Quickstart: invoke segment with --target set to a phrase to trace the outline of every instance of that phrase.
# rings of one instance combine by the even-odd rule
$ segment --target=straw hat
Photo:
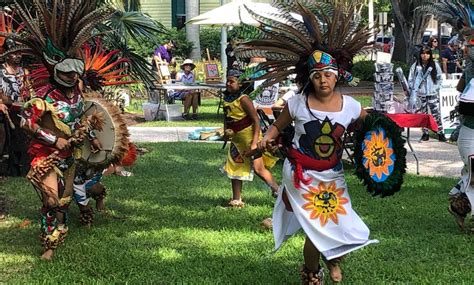
[[[180,68],[184,70],[184,66],[186,65],[190,65],[191,66],[191,70],[192,70],[196,67],[192,60],[191,59],[187,59],[181,64]]]

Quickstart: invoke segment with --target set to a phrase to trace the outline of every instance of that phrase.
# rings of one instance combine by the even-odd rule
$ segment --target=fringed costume
[[[453,215],[458,226],[464,231],[465,229],[465,218],[471,213],[469,232],[474,234],[474,213],[472,210],[474,203],[474,180],[473,176],[474,164],[474,63],[474,8],[469,1],[463,0],[442,0],[436,3],[427,4],[421,8],[433,14],[442,21],[449,23],[458,30],[465,39],[467,50],[466,64],[461,81],[465,87],[459,99],[459,104],[457,108],[460,116],[461,127],[457,143],[460,155],[464,163],[464,166],[461,172],[461,179],[452,189],[449,193],[449,206],[448,211]]]
[[[77,57],[84,42],[91,38],[91,33],[95,26],[109,17],[115,11],[107,6],[98,10],[96,1],[73,0],[62,0],[42,1],[33,1],[36,12],[36,17],[29,13],[26,4],[15,3],[14,8],[26,27],[21,34],[6,34],[18,43],[16,50],[36,57],[44,66],[45,73],[37,70],[32,73],[35,97],[25,104],[22,114],[21,125],[32,135],[33,139],[28,152],[33,158],[27,178],[31,181],[43,204],[41,212],[41,240],[45,250],[42,259],[51,259],[53,250],[64,241],[68,230],[67,223],[67,209],[72,199],[75,168],[75,159],[80,157],[80,147],[85,140],[97,143],[94,132],[97,126],[97,118],[83,116],[84,110],[84,102],[81,91],[78,86],[79,79],[84,73],[84,62]]]
[[[104,150],[93,150],[89,152],[88,148],[83,150],[77,166],[74,181],[74,198],[80,209],[79,222],[85,226],[91,226],[93,222],[94,210],[89,204],[91,198],[95,200],[97,211],[105,210],[104,200],[107,193],[106,188],[101,182],[103,174],[109,167],[113,168],[115,164],[120,164],[125,155],[137,157],[134,145],[129,142],[129,135],[126,124],[121,115],[118,107],[93,93],[86,93],[86,116],[100,114],[105,125],[97,134]],[[119,68],[121,63],[126,62],[125,58],[116,57],[118,50],[107,51],[99,39],[95,39],[93,46],[88,43],[83,45],[81,56],[85,63],[84,89],[97,91],[102,90],[104,86],[129,84],[136,81],[120,80],[128,76],[123,68]],[[127,162],[129,166],[134,163],[135,158]]]
[[[280,247],[285,240],[302,228],[319,253],[314,259],[318,260],[321,253],[331,271],[331,279],[339,282],[341,277],[330,268],[338,268],[339,258],[350,252],[376,242],[369,238],[369,230],[353,208],[345,180],[342,162],[343,144],[342,138],[349,125],[355,123],[363,113],[360,103],[348,96],[340,95],[342,104],[338,112],[322,111],[309,107],[309,96],[316,96],[312,78],[317,75],[329,77],[352,84],[357,82],[350,72],[353,57],[362,51],[371,35],[369,27],[360,27],[360,10],[363,4],[359,1],[302,1],[274,1],[274,6],[280,9],[279,13],[260,15],[248,10],[261,25],[257,28],[263,33],[260,38],[240,44],[235,51],[237,58],[263,57],[267,60],[251,70],[252,74],[264,74],[251,79],[256,80],[266,80],[259,86],[263,88],[284,80],[291,74],[296,73],[296,83],[302,87],[299,94],[289,99],[282,114],[273,125],[266,136],[270,140],[276,137],[293,120],[295,131],[292,141],[282,149],[287,157],[284,164],[282,189],[277,199],[273,214],[273,230],[276,250]],[[304,284],[319,284],[323,281],[320,269],[304,267],[301,272]],[[332,90],[330,96],[337,96]],[[384,175],[389,176],[388,170]],[[297,15],[301,15],[302,22]]]

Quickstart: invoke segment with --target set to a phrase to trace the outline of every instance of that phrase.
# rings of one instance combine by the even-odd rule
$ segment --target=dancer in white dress
[[[294,121],[295,133],[293,138],[285,148],[287,158],[284,164],[282,190],[279,194],[274,210],[273,219],[275,245],[278,249],[283,242],[300,228],[304,230],[307,236],[304,248],[304,266],[301,273],[303,284],[321,284],[323,280],[322,271],[319,262],[321,253],[329,268],[331,279],[336,282],[342,281],[342,273],[339,264],[340,257],[352,251],[378,241],[369,239],[369,229],[353,209],[344,178],[344,172],[341,161],[343,149],[342,136],[351,123],[356,124],[364,118],[366,113],[356,101],[335,91],[336,83],[340,81],[354,83],[350,70],[352,66],[352,58],[366,45],[371,33],[369,27],[360,27],[358,17],[353,17],[360,12],[362,1],[342,1],[332,0],[323,2],[319,1],[280,1],[274,5],[280,9],[280,14],[258,15],[249,10],[251,15],[262,24],[258,27],[264,36],[252,41],[241,43],[235,50],[237,57],[243,59],[255,56],[265,57],[267,61],[258,65],[252,72],[265,71],[256,80],[265,79],[262,88],[286,79],[290,74],[296,74],[296,83],[302,87],[297,95],[290,99],[277,120],[269,129],[258,146],[261,151],[274,148],[277,137]],[[301,15],[303,22],[293,17],[294,13]]]
[[[330,270],[331,278],[335,281],[341,281],[342,275],[339,265],[339,257],[357,249],[378,241],[369,239],[369,229],[353,209],[344,176],[344,172],[341,160],[343,151],[342,137],[349,125],[365,117],[366,113],[357,101],[334,90],[339,73],[330,66],[312,69],[310,76],[311,82],[303,93],[291,98],[280,116],[261,142],[260,146],[263,150],[278,136],[280,131],[293,121],[295,125],[295,133],[291,146],[288,150],[283,170],[283,190],[279,195],[274,209],[273,220],[275,246],[277,250],[285,240],[302,227],[307,236],[304,249],[305,269],[313,272],[319,270],[319,253],[323,255]]]

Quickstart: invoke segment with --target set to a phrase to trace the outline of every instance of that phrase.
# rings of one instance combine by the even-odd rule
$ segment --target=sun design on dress
[[[392,172],[394,168],[395,155],[392,146],[392,141],[386,136],[385,131],[381,129],[377,129],[366,134],[362,147],[363,153],[362,161],[365,168],[369,170],[369,174],[374,181],[381,182],[385,181]]]
[[[317,187],[309,187],[309,193],[303,194],[303,198],[309,202],[303,205],[302,208],[308,211],[311,211],[310,215],[310,219],[319,219],[321,226],[325,226],[330,219],[336,224],[338,224],[338,215],[346,215],[347,213],[343,205],[349,202],[349,199],[342,197],[345,188],[336,188],[336,183],[333,181],[326,184],[324,182],[320,182]]]

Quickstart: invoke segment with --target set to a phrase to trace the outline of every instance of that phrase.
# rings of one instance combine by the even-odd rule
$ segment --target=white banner
[[[454,88],[440,88],[440,111],[441,115],[442,123],[445,133],[450,133],[456,128],[455,121],[450,121],[450,113],[455,107],[457,103],[459,92]]]
[[[257,94],[255,99],[254,102],[254,106],[257,107],[270,107],[275,103],[278,98],[279,87],[279,83],[274,84],[274,85],[267,87],[263,90],[261,94]],[[259,81],[255,81],[254,84],[254,89],[256,89],[259,85],[263,83],[264,79]]]

